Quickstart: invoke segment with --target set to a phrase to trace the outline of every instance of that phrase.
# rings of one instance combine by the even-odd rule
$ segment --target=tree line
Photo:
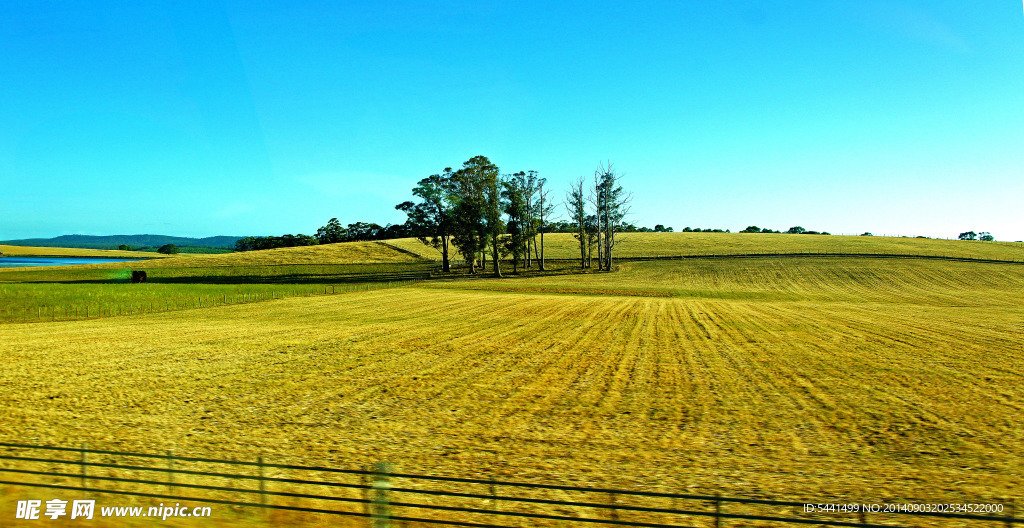
[[[355,222],[343,227],[337,218],[331,218],[325,226],[320,227],[314,236],[299,234],[295,235],[289,234],[278,236],[255,236],[245,237],[235,242],[234,251],[247,251],[344,242],[382,240],[386,239],[412,237],[409,225],[403,224],[381,226],[375,223]]]
[[[631,197],[619,183],[622,176],[609,164],[600,164],[590,181],[582,177],[574,183],[563,202],[556,201],[546,180],[532,170],[503,174],[486,156],[474,156],[457,169],[449,168],[420,180],[412,190],[415,201],[405,201],[395,208],[407,214],[404,224],[382,226],[372,223],[356,222],[343,227],[337,218],[333,218],[312,236],[302,234],[243,238],[235,243],[236,252],[342,242],[414,237],[442,252],[442,270],[450,272],[452,256],[457,253],[466,261],[469,273],[485,270],[488,255],[494,275],[501,276],[501,258],[510,256],[514,272],[535,266],[545,271],[544,238],[545,233],[572,233],[579,243],[581,268],[593,267],[595,250],[598,270],[612,269],[616,232],[673,232],[672,228],[659,224],[652,228],[638,227],[624,221]],[[558,205],[564,205],[569,216],[569,221],[554,219]]]

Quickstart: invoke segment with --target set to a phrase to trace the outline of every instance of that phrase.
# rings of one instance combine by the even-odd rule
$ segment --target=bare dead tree
[[[579,241],[581,254],[581,269],[586,268],[588,243],[587,223],[586,196],[584,188],[585,181],[582,176],[573,182],[566,196],[565,206],[572,223],[575,224],[576,231],[573,236]]]
[[[540,177],[537,181],[537,198],[536,213],[538,222],[537,227],[540,237],[539,267],[540,271],[545,271],[544,248],[544,234],[546,229],[548,216],[553,213],[556,204],[552,203],[549,197],[549,190],[545,189],[546,179]]]
[[[595,186],[594,190],[595,200],[598,207],[598,230],[603,232],[603,237],[599,237],[598,243],[600,264],[599,268],[610,271],[613,265],[613,250],[615,246],[615,235],[623,220],[629,213],[632,194],[625,191],[619,183],[624,175],[616,172],[612,165],[609,161],[606,165],[601,163],[595,172]]]

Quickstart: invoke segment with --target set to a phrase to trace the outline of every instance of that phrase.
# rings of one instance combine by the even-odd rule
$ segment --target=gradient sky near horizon
[[[1024,16],[1017,2],[947,0],[579,2],[377,2],[186,0],[159,2],[4,2],[0,11],[0,240],[70,234],[162,234],[183,236],[312,234],[332,217],[349,222],[401,223],[405,216],[395,209],[419,179],[482,153],[507,172],[538,170],[559,197],[578,176],[590,176],[600,161],[611,160],[634,197],[630,223],[741,229],[751,224],[782,230],[794,225],[833,232],[954,237],[965,230],[989,231],[999,240],[1024,240],[1020,203],[1024,193]]]

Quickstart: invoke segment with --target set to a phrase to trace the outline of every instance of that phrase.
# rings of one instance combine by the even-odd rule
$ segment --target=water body
[[[78,265],[83,264],[96,264],[114,262],[127,262],[143,260],[143,259],[103,258],[69,257],[0,257],[0,267],[14,267],[47,266]]]

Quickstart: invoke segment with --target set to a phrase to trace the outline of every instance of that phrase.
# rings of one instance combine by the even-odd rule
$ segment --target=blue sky
[[[152,233],[189,236],[312,233],[329,219],[400,223],[405,219],[395,208],[419,179],[482,153],[507,172],[536,169],[561,196],[572,179],[591,175],[600,161],[609,160],[624,174],[623,185],[633,193],[632,223],[741,229],[751,224],[783,230],[794,225],[837,233],[876,233],[954,237],[963,230],[990,231],[1000,240],[1024,240],[1020,203],[1024,190],[1024,21],[1021,3],[930,0],[589,2],[245,2],[4,2],[0,11],[0,239],[86,234]]]

